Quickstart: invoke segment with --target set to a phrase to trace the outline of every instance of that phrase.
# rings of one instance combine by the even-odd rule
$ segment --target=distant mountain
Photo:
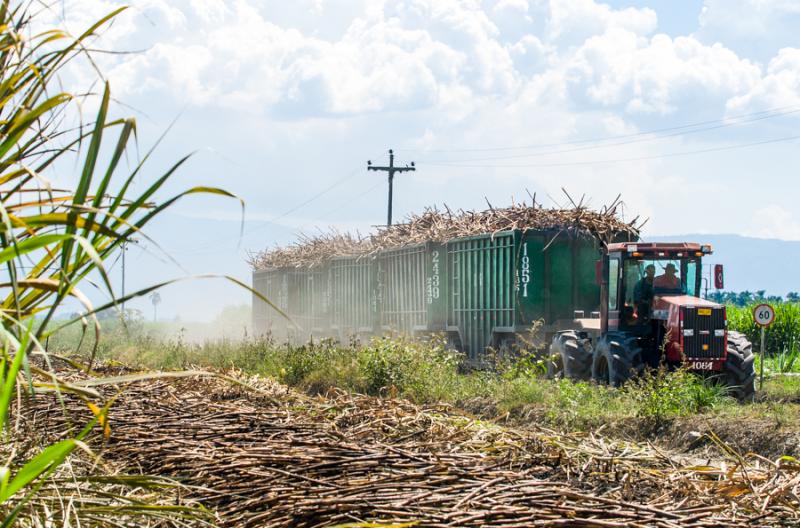
[[[704,277],[709,277],[709,266],[721,262],[725,268],[725,291],[748,291],[766,290],[768,295],[778,295],[785,296],[788,291],[800,291],[800,241],[789,241],[774,239],[762,239],[730,234],[690,234],[673,236],[649,236],[644,239],[651,242],[666,241],[681,241],[713,244],[714,255],[704,259]],[[710,289],[714,288],[712,279]]]

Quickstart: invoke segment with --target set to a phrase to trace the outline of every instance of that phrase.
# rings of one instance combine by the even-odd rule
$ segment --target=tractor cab
[[[678,363],[690,358],[701,362],[692,362],[693,368],[705,370],[720,370],[725,359],[726,315],[723,306],[699,298],[702,278],[702,258],[712,253],[711,246],[691,243],[620,243],[609,245],[605,268],[607,272],[605,309],[607,316],[603,318],[604,332],[620,331],[638,338],[645,363],[655,368],[662,359],[662,353],[666,353],[666,361]]]

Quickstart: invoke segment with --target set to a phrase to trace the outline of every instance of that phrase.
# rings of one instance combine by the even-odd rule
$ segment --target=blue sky
[[[131,250],[129,284],[142,286],[157,279],[210,271],[247,278],[246,252],[291,241],[298,232],[331,226],[366,231],[385,220],[386,185],[382,176],[365,170],[366,160],[378,161],[393,147],[401,163],[416,161],[417,172],[398,176],[395,189],[395,218],[437,203],[455,208],[475,208],[525,199],[529,190],[548,206],[565,203],[562,187],[575,196],[585,193],[597,207],[623,193],[626,217],[649,217],[646,236],[721,232],[800,241],[796,175],[800,113],[800,2],[789,0],[678,0],[601,2],[594,0],[431,0],[383,1],[133,0],[131,9],[97,40],[97,47],[137,53],[99,56],[98,62],[119,102],[116,112],[138,118],[142,148],[149,146],[174,121],[143,179],[153,178],[185,153],[196,152],[174,181],[172,190],[199,183],[225,187],[246,200],[244,236],[239,238],[241,211],[237,201],[205,198],[183,202],[148,233],[183,266],[154,257],[155,246]],[[220,282],[192,282],[163,292],[162,315],[209,319],[224,305],[246,301],[248,295]],[[122,2],[112,0],[66,0],[53,21],[76,31]],[[77,70],[69,82],[77,86],[90,81]],[[148,311],[147,301],[131,304]]]

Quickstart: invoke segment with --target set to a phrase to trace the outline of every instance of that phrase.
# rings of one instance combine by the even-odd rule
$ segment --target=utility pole
[[[121,285],[122,299],[121,305],[123,320],[125,316],[125,290],[126,268],[126,264],[127,240],[121,244],[122,256],[121,254],[122,274],[122,287]]]
[[[121,304],[121,310],[124,318],[125,312],[125,306],[126,284],[126,254],[130,243],[138,244],[138,240],[134,238],[129,238],[121,243],[120,247],[121,253],[121,272],[122,276],[121,287],[121,294],[122,299]]]
[[[389,149],[389,166],[372,166],[371,160],[367,162],[367,169],[377,171],[386,171],[388,174],[388,181],[389,185],[388,194],[388,205],[387,226],[392,226],[392,200],[393,182],[394,174],[410,171],[415,171],[415,165],[413,161],[408,165],[404,167],[395,167],[393,150]]]

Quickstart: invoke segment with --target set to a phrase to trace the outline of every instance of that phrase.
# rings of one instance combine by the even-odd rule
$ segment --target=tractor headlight
[[[723,329],[716,329],[714,334],[716,338],[717,337],[724,337],[725,335],[725,330]]]
[[[683,336],[686,337],[693,337],[694,335],[694,329],[684,329],[683,332]]]

